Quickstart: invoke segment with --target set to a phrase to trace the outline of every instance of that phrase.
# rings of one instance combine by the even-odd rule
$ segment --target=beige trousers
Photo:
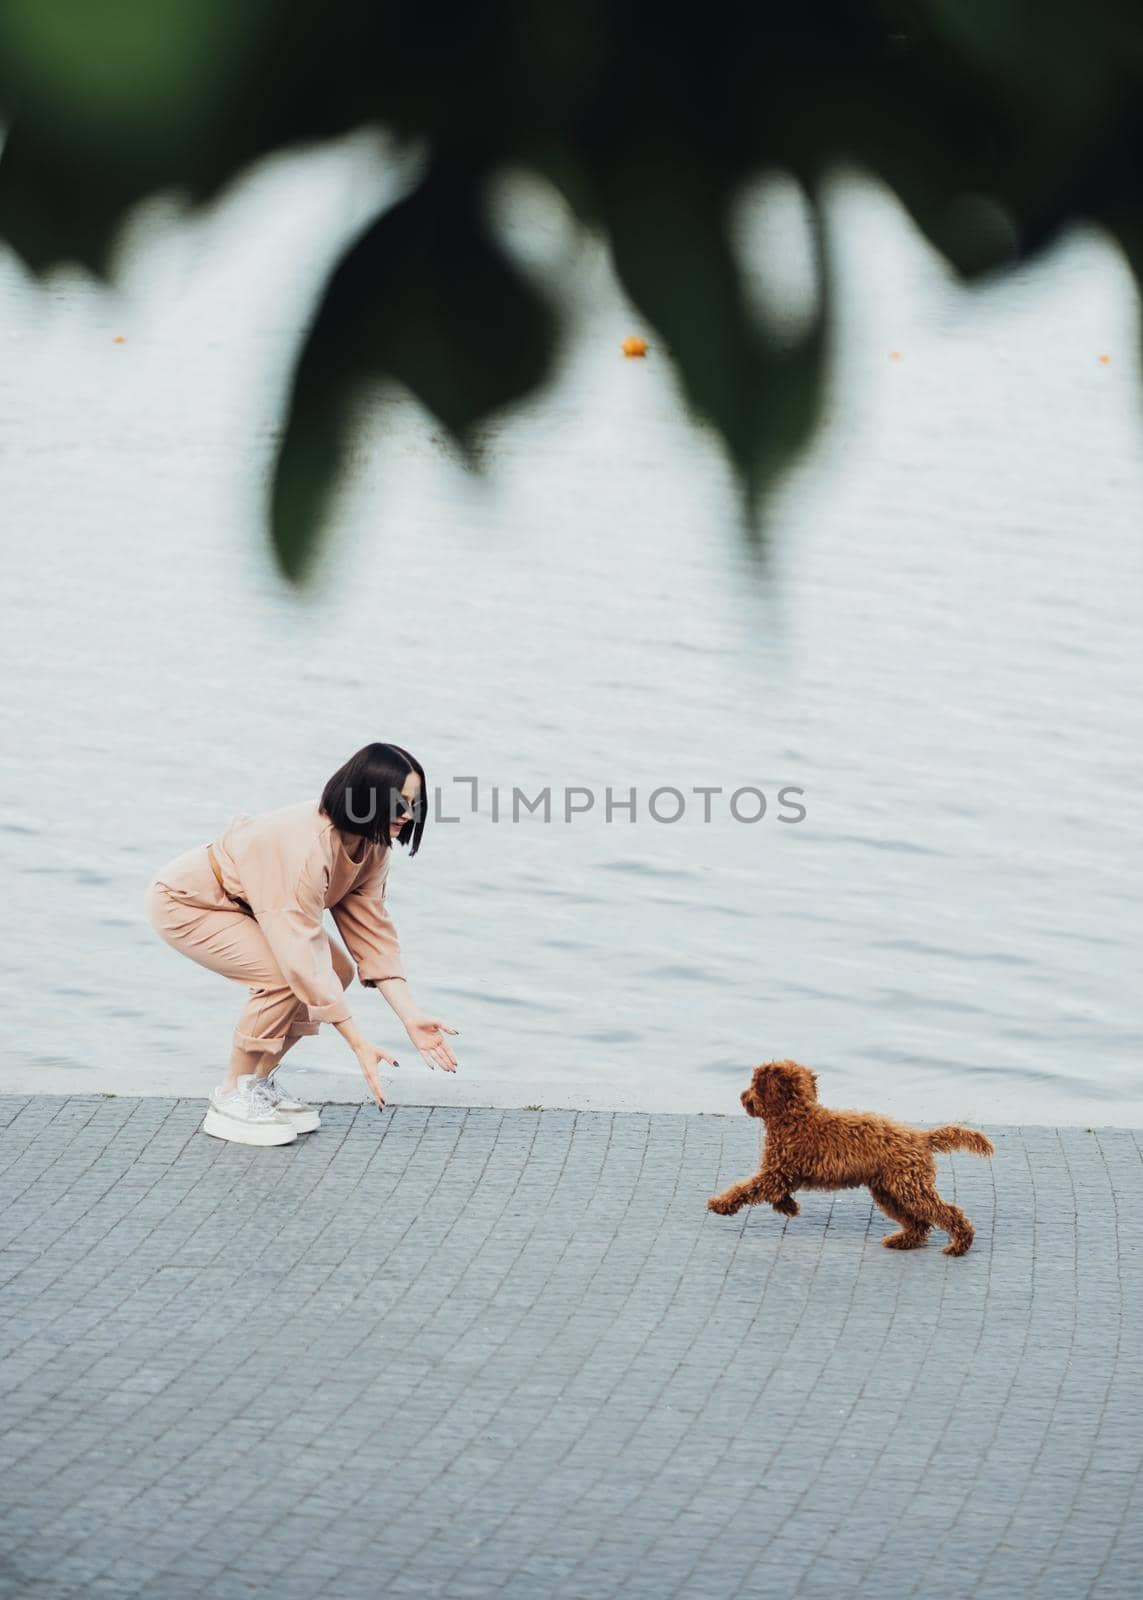
[[[278,1054],[294,1038],[318,1033],[320,1023],[308,1021],[306,1005],[290,990],[255,919],[235,907],[217,884],[203,844],[184,853],[162,867],[147,887],[145,902],[150,923],[166,942],[192,960],[249,988],[249,997],[234,1032],[234,1042],[247,1051]],[[345,988],[354,977],[353,962],[332,935],[328,935],[333,966]]]

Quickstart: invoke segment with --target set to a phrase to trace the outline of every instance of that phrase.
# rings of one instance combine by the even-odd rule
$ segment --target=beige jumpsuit
[[[363,985],[405,974],[395,927],[383,903],[391,851],[362,838],[341,834],[314,802],[306,801],[261,814],[234,816],[212,845],[224,884],[219,887],[203,843],[172,859],[154,875],[145,895],[148,917],[163,939],[191,959],[246,986],[251,994],[233,1035],[236,1043],[248,1051],[275,1053],[296,1037],[317,1032],[321,1022],[344,1022],[352,1016],[343,991],[352,981],[354,966]],[[322,925],[328,907],[353,961]],[[235,898],[248,902],[252,915],[236,906]]]

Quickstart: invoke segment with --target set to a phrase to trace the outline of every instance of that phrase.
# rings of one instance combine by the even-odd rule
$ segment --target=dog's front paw
[[[735,1213],[738,1207],[734,1200],[724,1195],[716,1195],[708,1198],[707,1205],[708,1210],[721,1215],[731,1215]]]
[[[790,1217],[797,1216],[801,1208],[792,1196],[788,1195],[773,1203],[773,1209],[777,1212]]]

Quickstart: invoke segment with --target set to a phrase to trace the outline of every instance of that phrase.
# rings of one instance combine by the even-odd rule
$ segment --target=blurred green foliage
[[[526,167],[553,183],[581,221],[607,237],[620,282],[673,360],[692,413],[722,436],[755,522],[767,487],[811,437],[820,412],[831,286],[818,218],[822,182],[839,161],[862,164],[893,188],[924,234],[964,278],[1005,270],[1046,247],[1070,221],[1088,218],[1108,228],[1143,273],[1138,171],[1143,149],[1143,18],[1130,0],[807,0],[795,6],[711,0],[697,12],[631,0],[268,0],[0,0],[0,115],[9,130],[0,159],[0,234],[37,273],[69,260],[104,274],[115,232],[133,203],[171,188],[204,203],[247,165],[276,150],[374,125],[426,147],[430,158],[419,186],[372,221],[335,267],[298,359],[270,503],[273,541],[283,572],[300,579],[312,566],[363,382],[397,378],[447,427],[474,464],[476,426],[542,383],[551,370],[560,332],[557,307],[504,253],[486,219],[486,181],[502,167]],[[818,313],[795,343],[765,328],[751,307],[727,226],[731,204],[752,176],[777,168],[793,175],[810,201],[819,269]]]

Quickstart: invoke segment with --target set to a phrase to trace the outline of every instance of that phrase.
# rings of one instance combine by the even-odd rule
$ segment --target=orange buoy
[[[637,336],[629,336],[623,341],[622,348],[626,357],[645,357],[648,347],[646,340]]]

